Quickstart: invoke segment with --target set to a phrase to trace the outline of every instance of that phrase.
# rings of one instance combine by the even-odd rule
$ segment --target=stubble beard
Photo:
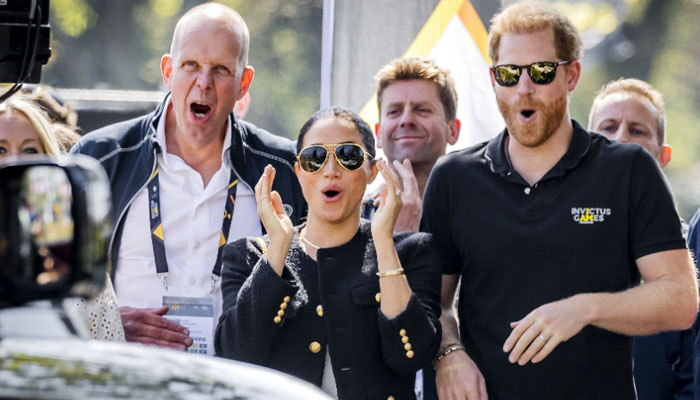
[[[417,165],[429,165],[432,167],[438,158],[446,153],[447,143],[446,141],[443,148],[438,142],[439,139],[434,136],[439,134],[447,136],[448,132],[426,132],[422,131],[421,134],[425,136],[423,142],[416,146],[411,146],[401,145],[396,142],[390,143],[386,143],[382,146],[385,154],[390,162],[396,160],[400,162],[407,159],[411,161],[412,165],[415,169]],[[446,127],[445,129],[450,129]]]
[[[556,131],[559,127],[567,110],[568,102],[566,94],[548,104],[532,99],[524,99],[512,105],[508,104],[499,98],[497,100],[499,109],[505,120],[508,132],[517,142],[523,146],[532,148],[540,146],[548,140]],[[527,108],[536,110],[539,115],[536,121],[531,123],[524,123],[519,119],[520,109]]]

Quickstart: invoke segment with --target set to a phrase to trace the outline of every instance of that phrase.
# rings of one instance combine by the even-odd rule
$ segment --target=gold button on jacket
[[[321,344],[315,341],[312,341],[309,346],[309,350],[313,353],[319,353],[321,350]]]

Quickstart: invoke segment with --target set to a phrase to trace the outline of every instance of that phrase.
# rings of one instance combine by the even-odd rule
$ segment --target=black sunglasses
[[[297,161],[303,170],[310,173],[314,173],[323,168],[328,159],[329,151],[333,151],[335,159],[340,166],[348,171],[353,171],[361,168],[367,158],[372,159],[373,157],[360,145],[353,143],[343,143],[341,144],[320,144],[308,146],[302,149],[297,157]]]
[[[517,85],[522,74],[522,69],[527,69],[528,74],[533,83],[543,85],[551,83],[555,79],[558,66],[571,63],[571,61],[552,62],[546,61],[537,62],[527,65],[503,64],[490,66],[496,81],[499,85],[506,87]]]

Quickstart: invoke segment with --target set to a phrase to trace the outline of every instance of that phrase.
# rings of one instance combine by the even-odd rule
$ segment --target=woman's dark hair
[[[318,121],[324,119],[335,119],[344,120],[352,123],[361,136],[364,147],[371,157],[373,162],[376,154],[375,149],[375,140],[373,132],[369,126],[359,115],[348,109],[335,106],[323,109],[316,112],[306,121],[300,130],[297,141],[297,155],[303,147],[304,138],[309,129]]]

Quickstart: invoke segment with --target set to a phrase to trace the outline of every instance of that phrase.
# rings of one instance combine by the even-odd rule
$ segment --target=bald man
[[[264,233],[257,214],[253,189],[267,164],[274,166],[278,175],[273,187],[283,198],[285,210],[296,226],[305,212],[305,203],[293,169],[296,151],[292,141],[279,137],[236,118],[232,111],[235,105],[248,92],[255,71],[248,64],[249,32],[242,17],[229,7],[215,3],[207,3],[190,9],[178,22],[173,35],[170,52],[162,57],[160,67],[163,81],[169,92],[155,111],[139,118],[105,127],[85,136],[71,151],[99,159],[106,171],[111,182],[114,232],[109,248],[113,278],[127,340],[213,355],[213,332],[221,312],[220,270],[222,246],[241,237],[258,236]]]

